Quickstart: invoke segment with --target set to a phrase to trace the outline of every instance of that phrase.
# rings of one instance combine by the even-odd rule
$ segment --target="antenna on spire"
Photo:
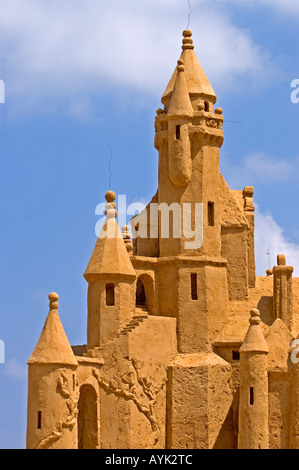
[[[110,191],[111,188],[112,172],[111,168],[112,158],[112,151],[110,145],[108,145],[110,153],[109,166],[108,164],[109,174],[109,185],[108,187]]]
[[[190,0],[186,0],[188,1],[189,10],[188,19],[188,23],[186,29],[188,29],[190,24],[190,19],[192,12],[191,3],[190,5]]]
[[[268,256],[268,260],[269,270],[270,268],[270,248],[269,245],[266,253]]]

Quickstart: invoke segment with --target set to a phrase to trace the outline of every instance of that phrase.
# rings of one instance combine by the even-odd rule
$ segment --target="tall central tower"
[[[181,208],[181,224],[179,236],[170,233],[170,239],[164,238],[160,220],[159,256],[192,255],[203,255],[213,257],[219,257],[221,251],[219,150],[222,145],[224,137],[222,127],[223,123],[222,108],[213,109],[217,98],[195,54],[191,31],[185,29],[183,37],[182,53],[175,70],[162,97],[164,108],[157,111],[155,126],[155,146],[159,152],[159,180],[158,203],[179,204]],[[191,231],[195,234],[193,239],[189,236]]]
[[[190,354],[211,350],[211,341],[225,321],[227,289],[226,270],[227,261],[221,255],[221,178],[219,166],[219,151],[224,141],[222,108],[213,109],[217,98],[195,54],[191,30],[184,30],[183,35],[182,52],[172,76],[161,99],[164,109],[158,109],[155,121],[155,146],[159,153],[158,188],[156,199],[158,208],[158,257],[160,264],[159,286],[165,292],[169,292],[169,285],[173,286],[171,294],[160,299],[160,313],[167,316],[175,315],[177,319],[178,347],[180,353]],[[167,208],[167,213],[163,213],[163,207]],[[165,234],[165,227],[170,229]]]

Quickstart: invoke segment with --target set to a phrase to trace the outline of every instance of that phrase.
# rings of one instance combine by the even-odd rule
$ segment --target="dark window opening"
[[[75,374],[72,375],[73,379],[73,391],[75,391],[76,385],[76,383]]]
[[[192,300],[196,300],[198,299],[197,292],[197,274],[195,273],[191,273],[191,298]]]
[[[95,390],[91,385],[86,384],[81,387],[80,392],[78,404],[78,424],[77,428],[78,432],[78,449],[96,449],[98,445],[98,409],[97,394]]]
[[[112,306],[115,304],[114,291],[114,284],[106,284],[106,305],[108,306]]]
[[[141,280],[141,279],[138,278],[137,282],[136,293],[136,306],[145,306],[146,304],[146,299],[144,286]]]
[[[37,428],[40,429],[41,429],[41,423],[42,415],[42,411],[38,411],[37,416]]]
[[[253,405],[254,403],[254,391],[253,387],[250,387],[250,405]]]
[[[208,112],[209,112],[209,104],[210,103],[206,102],[204,104],[205,111]]]
[[[180,125],[176,125],[176,139],[179,140],[180,138]]]
[[[208,225],[210,226],[214,226],[214,203],[212,202],[208,202]]]
[[[240,355],[239,351],[237,351],[233,350],[232,353],[232,359],[235,360],[240,360]]]

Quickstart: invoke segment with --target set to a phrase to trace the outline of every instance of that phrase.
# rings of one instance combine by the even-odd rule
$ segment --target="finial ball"
[[[116,196],[114,192],[115,191],[107,191],[105,195],[105,198],[108,203],[109,203],[113,202],[116,198]]]
[[[181,72],[185,70],[184,63],[185,62],[181,59],[180,58],[177,62],[177,68],[178,72]]]
[[[286,256],[283,254],[278,254],[277,257],[277,264],[281,266],[285,266],[286,264]]]
[[[182,34],[183,34],[183,37],[191,37],[192,35],[192,31],[187,29],[188,30],[184,30]]]
[[[52,302],[57,302],[59,298],[59,295],[57,293],[53,292],[49,294],[48,297],[51,303]]]
[[[258,309],[254,308],[255,309],[251,309],[250,313],[250,317],[251,316],[249,321],[251,325],[255,324],[255,325],[259,324],[261,320],[260,319],[260,313]]]
[[[58,310],[58,306],[59,306],[58,302],[59,296],[57,293],[53,292],[49,294],[48,297],[50,301],[49,306],[50,310]]]

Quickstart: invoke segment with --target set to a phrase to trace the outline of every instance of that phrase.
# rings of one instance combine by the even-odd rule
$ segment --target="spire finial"
[[[249,321],[251,325],[256,325],[260,324],[260,314],[259,310],[255,308],[250,311],[250,317]]]
[[[194,48],[192,36],[192,31],[187,29],[185,30],[184,30],[182,34],[183,34],[184,39],[182,41],[182,49],[183,51],[189,49],[193,50]]]
[[[53,310],[58,310],[58,306],[59,306],[58,302],[59,296],[57,293],[53,292],[49,294],[48,297],[50,301],[49,306],[50,311]]]
[[[184,61],[181,59],[180,58],[177,62],[178,66],[177,64],[177,68],[178,72],[183,72],[185,70]]]
[[[129,226],[125,225],[123,225],[121,230],[122,232],[122,236],[124,240],[125,245],[128,253],[131,254],[133,250],[133,246],[131,242],[131,237],[129,231]]]
[[[112,218],[116,218],[117,214],[115,201],[116,197],[115,192],[110,190],[106,192],[105,197],[107,203],[105,206],[106,209],[105,214],[107,218],[107,219]]]

